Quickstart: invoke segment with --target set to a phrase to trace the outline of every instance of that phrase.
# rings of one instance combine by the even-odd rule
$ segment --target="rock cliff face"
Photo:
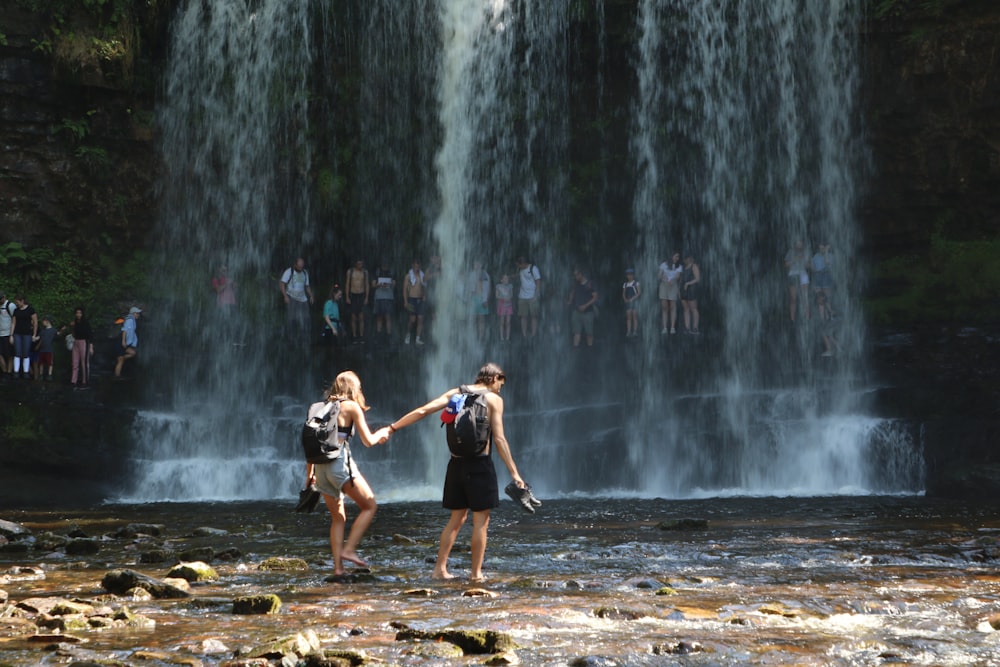
[[[903,251],[926,251],[928,236],[941,224],[949,234],[961,239],[994,238],[1000,228],[1000,4],[968,2],[935,25],[927,26],[903,16],[870,23],[867,43],[866,102],[868,109],[869,144],[872,152],[872,175],[866,199],[865,228],[870,248],[880,257]]]
[[[85,251],[96,249],[102,239],[140,248],[147,240],[154,205],[158,154],[154,141],[154,70],[165,22],[165,10],[134,17],[149,23],[136,27],[121,25],[118,36],[110,37],[97,26],[97,18],[83,14],[66,16],[26,10],[19,1],[1,0],[0,5],[0,32],[5,42],[0,48],[0,197],[0,244],[15,240],[29,247],[66,242]],[[60,21],[73,22],[75,32],[59,31]]]
[[[66,241],[82,244],[104,235],[129,247],[146,245],[156,209],[156,179],[159,156],[154,137],[157,77],[165,52],[168,23],[176,0],[141,3],[144,9],[115,25],[119,38],[105,38],[107,31],[94,24],[89,32],[79,27],[100,22],[100,18],[80,13],[62,17],[75,27],[73,37],[54,35],[57,22],[52,14],[25,10],[20,0],[0,0],[0,31],[7,43],[0,47],[0,131],[0,243],[17,240],[30,245]],[[995,234],[1000,227],[1000,5],[990,2],[967,2],[929,27],[925,17],[894,16],[865,22],[866,62],[865,97],[871,153],[871,176],[863,215],[869,252],[875,257],[925,250],[930,232],[944,224],[949,232],[972,238]],[[618,14],[633,0],[611,2]]]

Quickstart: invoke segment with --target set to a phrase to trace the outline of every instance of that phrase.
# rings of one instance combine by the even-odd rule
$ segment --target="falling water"
[[[857,275],[847,272],[860,244],[856,211],[864,153],[858,121],[859,47],[854,29],[861,16],[862,2],[812,2],[741,0],[689,2],[642,0],[639,16],[638,99],[635,105],[633,153],[638,175],[633,210],[641,241],[635,262],[645,268],[647,294],[656,295],[656,266],[675,251],[693,255],[701,270],[699,336],[659,334],[659,313],[651,311],[642,353],[646,367],[664,369],[650,378],[639,400],[642,416],[627,435],[640,489],[681,495],[737,489],[752,493],[900,492],[919,488],[919,462],[906,435],[864,416],[859,385],[863,323],[852,295],[859,286]],[[819,326],[799,313],[797,325],[789,322],[783,259],[796,238],[815,251],[817,243],[832,243],[838,357],[821,357]],[[907,462],[904,475],[885,477],[874,466],[885,462],[874,453],[888,444]],[[678,332],[685,331],[678,301]]]
[[[287,494],[296,465],[291,450],[274,449],[274,443],[288,441],[280,427],[291,409],[298,415],[302,405],[289,406],[288,391],[275,390],[288,380],[281,368],[303,362],[279,327],[273,259],[279,253],[288,264],[310,238],[308,184],[304,177],[311,169],[307,83],[313,50],[310,20],[314,2],[222,0],[182,2],[175,17],[161,116],[164,174],[160,234],[160,263],[154,269],[161,300],[148,310],[153,325],[143,347],[157,371],[153,400],[157,409],[141,413],[136,421],[135,485],[125,495],[139,499],[261,498]],[[237,305],[227,311],[218,306],[209,281],[221,265],[236,282]]]
[[[327,1],[215,0],[185,2],[177,13],[162,113],[165,173],[160,283],[168,290],[149,351],[161,373],[151,408],[136,419],[136,486],[130,500],[289,497],[302,473],[292,438],[303,404],[332,372],[280,336],[274,274],[317,237],[346,257],[391,262],[400,282],[412,258],[440,254],[443,268],[427,347],[337,359],[338,368],[361,365],[377,409],[405,409],[465,380],[489,357],[517,371],[505,389],[507,429],[521,469],[540,492],[667,496],[913,492],[921,489],[920,464],[908,427],[865,415],[862,323],[855,302],[857,276],[847,270],[861,243],[855,215],[865,155],[857,101],[859,48],[854,30],[863,0],[800,3],[789,0],[637,0],[634,54],[615,53],[605,13],[622,9],[602,1],[567,3],[544,0],[374,0],[331,11]],[[479,339],[465,299],[469,270],[481,259],[494,284],[524,254],[543,271],[546,313],[540,338],[520,341],[515,317],[511,344]],[[783,258],[793,238],[833,244],[839,356],[821,357],[815,326],[788,323]],[[447,456],[439,429],[420,427],[402,437],[420,443],[365,451],[364,472],[382,497],[434,498]],[[659,336],[655,267],[673,250],[692,252],[703,271],[701,336]],[[570,267],[583,259],[600,285],[604,329],[594,351],[570,351],[562,307]],[[645,290],[641,338],[630,345],[617,326],[620,272],[633,262]],[[221,318],[205,274],[222,263],[240,283],[239,309]],[[333,40],[347,40],[361,79],[347,96],[330,53]],[[347,228],[334,230],[309,209],[314,197],[348,202]],[[318,302],[343,271],[313,266]],[[357,104],[357,137],[338,125],[337,104]],[[600,44],[588,44],[574,25],[595,24]],[[316,136],[332,137],[322,164],[315,162]],[[408,392],[388,399],[389,385]]]

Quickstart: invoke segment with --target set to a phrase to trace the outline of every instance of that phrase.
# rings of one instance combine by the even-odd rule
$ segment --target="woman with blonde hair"
[[[334,561],[334,575],[344,574],[344,560],[364,568],[369,566],[358,555],[356,549],[362,537],[374,518],[377,506],[373,492],[354,461],[350,448],[350,438],[356,431],[365,447],[386,442],[390,433],[386,426],[372,433],[364,414],[368,409],[359,378],[353,371],[344,371],[337,375],[325,401],[313,404],[309,411],[310,418],[322,410],[326,402],[339,401],[336,436],[341,446],[339,457],[325,463],[307,463],[307,487],[314,482],[331,514],[330,543]],[[346,518],[344,499],[345,494],[357,504],[359,511],[345,542],[344,537]]]

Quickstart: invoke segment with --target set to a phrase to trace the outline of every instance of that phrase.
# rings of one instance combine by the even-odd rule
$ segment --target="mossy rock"
[[[168,578],[176,578],[183,579],[191,583],[205,581],[213,581],[218,579],[219,575],[212,567],[205,563],[197,560],[196,562],[182,563],[173,567],[167,575]]]
[[[271,594],[259,595],[238,597],[233,600],[233,613],[242,615],[275,614],[280,610],[281,604],[281,600],[277,595]]]
[[[461,648],[464,654],[488,654],[505,653],[520,648],[509,634],[490,630],[448,630],[433,632],[427,632],[406,628],[397,633],[396,640],[444,641],[455,645]]]
[[[709,526],[708,519],[685,518],[675,519],[665,520],[659,523],[656,527],[662,530],[672,531],[706,530]]]
[[[191,596],[188,592],[162,581],[136,571],[127,569],[109,571],[102,580],[101,584],[104,589],[115,594],[125,594],[133,588],[140,588],[146,590],[155,598],[183,598]]]
[[[293,654],[299,657],[304,657],[308,655],[314,655],[321,651],[320,641],[314,630],[307,630],[306,632],[277,638],[255,647],[246,653],[251,658],[281,659],[285,655]]]
[[[639,610],[616,607],[600,607],[594,611],[594,615],[599,618],[611,620],[637,620],[648,616],[647,613]]]
[[[292,572],[295,571],[305,571],[309,570],[309,565],[304,559],[287,557],[272,557],[266,559],[259,564],[259,569],[267,571]]]
[[[205,562],[211,562],[215,556],[214,548],[205,546],[207,547],[197,547],[183,551],[178,554],[178,560],[182,562],[194,562],[198,561]]]

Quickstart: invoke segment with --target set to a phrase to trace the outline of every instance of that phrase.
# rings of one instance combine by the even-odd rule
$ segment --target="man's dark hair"
[[[503,371],[499,365],[493,362],[488,362],[480,368],[476,379],[476,383],[488,383],[494,380],[499,375],[503,374]]]

